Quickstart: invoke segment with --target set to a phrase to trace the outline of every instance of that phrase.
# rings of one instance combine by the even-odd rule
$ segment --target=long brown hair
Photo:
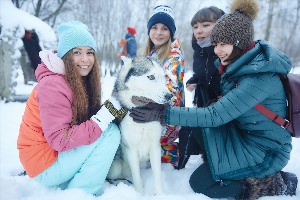
[[[70,51],[63,57],[63,59],[65,66],[65,78],[73,94],[72,110],[73,112],[71,126],[75,124],[79,124],[87,120],[94,114],[99,110],[101,103],[101,84],[100,80],[101,74],[98,59],[94,53],[95,62],[93,67],[89,74],[85,77],[81,76],[78,71],[73,65],[72,58],[74,52]]]
[[[170,38],[167,43],[166,43],[159,48],[156,53],[158,58],[159,58],[159,60],[163,63],[166,58],[167,58],[169,53],[170,53],[171,49],[171,45],[172,41],[171,40],[171,36]],[[150,54],[154,47],[154,43],[151,40],[149,36],[148,38],[144,54],[145,56],[150,55]]]

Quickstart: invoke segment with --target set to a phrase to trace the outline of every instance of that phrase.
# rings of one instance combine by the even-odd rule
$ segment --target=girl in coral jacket
[[[154,8],[153,14],[149,20],[147,25],[149,37],[148,38],[145,51],[145,55],[156,55],[162,63],[162,68],[164,69],[166,81],[166,86],[170,91],[172,96],[170,102],[171,106],[184,106],[184,87],[183,83],[184,71],[184,57],[182,48],[180,43],[178,39],[174,37],[176,29],[172,7],[161,5]],[[171,124],[168,124],[164,133],[160,140],[162,149],[162,162],[170,163],[176,168],[178,167],[178,163],[179,159],[178,154],[178,145],[175,141],[178,137],[180,126],[176,126]]]
[[[116,125],[110,122],[121,116],[122,109],[117,100],[113,99],[105,101],[104,105],[100,106],[100,72],[97,58],[95,54],[96,48],[96,43],[93,37],[89,32],[86,25],[78,21],[69,21],[59,25],[57,30],[59,39],[58,43],[57,54],[51,51],[43,51],[39,53],[43,63],[38,65],[35,73],[38,83],[32,92],[27,102],[21,125],[17,142],[20,160],[29,177],[46,186],[58,186],[64,183],[67,188],[80,188],[91,194],[97,195],[101,194],[104,182],[120,142],[120,132]]]

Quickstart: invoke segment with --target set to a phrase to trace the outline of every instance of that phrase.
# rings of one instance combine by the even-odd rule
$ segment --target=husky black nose
[[[165,95],[165,99],[168,101],[171,100],[172,96],[172,95],[168,93],[168,94]]]

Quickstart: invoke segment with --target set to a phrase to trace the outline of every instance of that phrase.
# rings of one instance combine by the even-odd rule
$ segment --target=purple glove
[[[138,123],[142,123],[156,121],[160,122],[162,126],[166,125],[166,117],[167,109],[169,106],[169,104],[167,103],[163,104],[153,103],[151,102],[141,107],[136,107],[131,109],[130,112],[132,112],[128,115],[133,118],[134,121]]]

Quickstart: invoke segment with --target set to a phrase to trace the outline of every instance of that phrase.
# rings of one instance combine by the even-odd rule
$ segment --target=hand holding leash
[[[132,117],[134,121],[138,123],[142,123],[156,121],[160,122],[162,126],[166,125],[166,115],[167,109],[169,106],[169,104],[168,103],[164,104],[160,104],[151,102],[145,105],[146,106],[132,108],[130,111],[131,113],[128,115]]]

